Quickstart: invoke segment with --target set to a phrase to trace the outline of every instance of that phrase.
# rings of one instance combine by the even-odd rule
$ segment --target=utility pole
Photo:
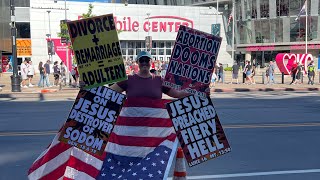
[[[12,92],[21,92],[20,81],[21,83],[21,78],[18,74],[17,54],[16,39],[17,30],[15,24],[15,11],[14,0],[10,0],[10,5],[11,23],[11,28],[12,46],[12,52],[13,70],[13,74],[11,77]]]
[[[47,11],[48,15],[49,27],[49,34],[48,34],[50,49],[49,59],[52,64],[53,62],[53,57],[52,52],[53,54],[52,49],[52,44],[51,39],[52,41],[51,36],[52,36],[51,31],[51,22],[50,15],[51,11],[49,10]]]
[[[68,51],[68,49],[69,39],[66,39],[66,62],[67,70],[66,79],[68,83],[69,81],[69,86],[71,86],[71,81],[69,68],[70,66],[68,54],[69,54]],[[67,23],[67,2],[68,1],[64,0],[65,6],[65,23]]]

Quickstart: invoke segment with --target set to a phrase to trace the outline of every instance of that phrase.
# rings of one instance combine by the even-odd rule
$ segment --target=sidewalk
[[[21,92],[11,92],[10,74],[3,74],[0,80],[0,85],[5,85],[0,93],[0,101],[4,99],[20,99],[22,98],[26,100],[60,100],[58,99],[65,100],[74,100],[79,90],[79,88],[62,87],[62,90],[59,90],[59,87],[43,88],[36,87],[25,88],[21,88]],[[239,79],[240,84],[230,84],[231,78],[231,74],[226,73],[225,77],[226,83],[216,83],[215,87],[211,88],[211,93],[230,92],[253,92],[262,91],[266,92],[271,91],[320,91],[320,86],[318,82],[315,83],[315,85],[309,85],[305,83],[301,84],[293,85],[289,85],[289,80],[285,79],[286,84],[277,84],[269,85],[263,84],[258,81],[258,76],[256,79],[257,84],[247,85],[242,83],[242,79],[243,78]],[[276,82],[281,82],[281,79],[276,78]],[[35,77],[34,82],[38,81],[37,77]],[[50,82],[53,82],[53,77],[51,77]]]

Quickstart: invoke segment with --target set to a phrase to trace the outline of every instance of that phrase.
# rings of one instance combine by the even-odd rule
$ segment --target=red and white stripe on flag
[[[60,133],[59,132],[54,139],[47,149],[35,160],[28,172],[28,178],[31,180],[55,180],[59,179],[63,180],[72,179],[86,180],[95,179],[99,172],[102,166],[103,160],[106,155],[100,156],[93,155],[64,143],[63,143],[58,140]]]
[[[171,149],[175,150],[174,141],[177,138],[167,111],[164,104],[170,101],[166,100],[156,100],[140,98],[130,98],[132,99],[127,99],[121,112],[118,118],[114,129],[110,137],[103,156],[93,155],[64,143],[62,143],[58,140],[60,132],[56,135],[54,139],[47,149],[35,160],[28,172],[28,178],[31,180],[41,179],[46,180],[54,180],[58,179],[69,180],[73,179],[80,180],[85,180],[96,179],[102,167],[107,152],[111,152],[118,155],[137,157],[144,157],[158,146],[163,145]],[[169,172],[171,164],[169,161],[166,171]],[[174,157],[174,151],[172,151],[170,157]]]
[[[233,10],[232,8],[231,14],[229,16],[227,26],[229,26],[233,17]]]

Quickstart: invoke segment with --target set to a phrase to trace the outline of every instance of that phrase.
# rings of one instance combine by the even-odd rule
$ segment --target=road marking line
[[[187,176],[187,179],[207,179],[224,178],[241,177],[246,177],[259,176],[276,175],[293,174],[297,174],[314,173],[320,173],[320,169],[309,169],[305,170],[297,170],[279,171],[259,172],[251,173],[240,173],[228,174],[212,175],[194,176]],[[173,178],[169,178],[167,179],[171,179]]]
[[[291,124],[262,124],[252,125],[248,124],[244,125],[224,125],[223,127],[227,129],[240,128],[271,128],[275,128],[292,127],[309,127],[314,126],[312,127],[319,126],[320,126],[320,123],[298,123],[294,124],[290,123]]]
[[[226,129],[242,129],[261,128],[276,128],[295,127],[316,127],[320,126],[320,123],[298,123],[296,124],[266,124],[252,125],[248,124],[244,125],[224,125],[223,127]],[[0,137],[3,136],[33,136],[48,135],[52,135],[57,134],[57,131],[50,131],[34,132],[30,131],[32,132],[0,132]]]

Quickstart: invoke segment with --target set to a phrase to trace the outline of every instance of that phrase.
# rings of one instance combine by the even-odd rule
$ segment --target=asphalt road
[[[320,179],[320,140],[320,98],[319,93],[277,93],[273,92],[267,93],[221,93],[214,95],[213,101],[232,148],[232,152],[221,157],[187,169],[188,179],[212,179],[249,180],[315,180]],[[33,162],[52,140],[54,134],[63,124],[73,102],[69,101],[32,102],[0,101],[0,180],[20,180],[27,179],[27,170]]]

